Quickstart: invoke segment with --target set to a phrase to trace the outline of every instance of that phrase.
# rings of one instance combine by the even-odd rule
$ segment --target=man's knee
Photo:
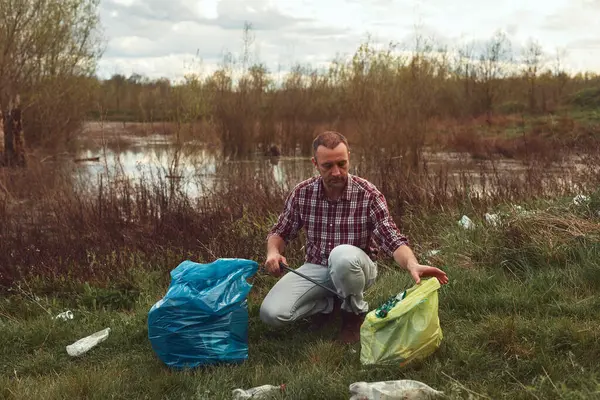
[[[350,245],[339,245],[332,250],[329,257],[329,267],[333,270],[337,270],[338,273],[345,274],[362,273],[361,260],[359,253],[360,249]]]
[[[272,299],[267,296],[262,303],[260,308],[259,315],[262,322],[268,325],[275,327],[279,327],[283,326],[285,321],[290,318],[290,312],[282,307],[281,302],[275,301],[277,299]]]

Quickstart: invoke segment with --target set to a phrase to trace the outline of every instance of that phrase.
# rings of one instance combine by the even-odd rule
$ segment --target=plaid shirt
[[[349,244],[360,248],[376,261],[377,245],[389,256],[401,245],[408,244],[408,239],[399,230],[390,216],[384,196],[373,184],[362,178],[349,174],[348,184],[338,201],[331,201],[326,198],[321,176],[310,178],[298,184],[287,197],[284,208],[277,221],[268,234],[266,239],[275,234],[281,237],[287,243],[297,237],[299,230],[304,226],[307,234],[305,262],[328,266],[328,257],[333,248],[342,244]]]

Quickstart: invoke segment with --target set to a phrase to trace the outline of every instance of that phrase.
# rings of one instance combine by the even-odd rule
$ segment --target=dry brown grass
[[[427,144],[439,150],[455,151],[467,153],[478,159],[493,159],[499,157],[526,161],[535,160],[551,162],[560,161],[574,152],[580,152],[590,154],[596,154],[600,143],[600,126],[579,122],[565,114],[540,118],[525,118],[514,116],[505,116],[494,122],[492,127],[488,126],[479,118],[466,121],[451,120],[445,121],[437,121]]]
[[[574,213],[561,212],[561,215],[557,215],[556,212],[542,211],[534,213],[521,215],[514,215],[505,222],[508,227],[508,236],[512,238],[517,246],[524,241],[533,244],[533,246],[541,248],[556,249],[561,246],[568,245],[574,240],[579,240],[600,241],[600,225],[597,220],[586,219]]]
[[[58,276],[71,274],[79,279],[118,279],[120,262],[112,269],[91,268],[89,257],[117,257],[136,252],[162,257],[167,252],[192,253],[209,257],[214,254],[251,257],[262,253],[264,245],[262,239],[268,228],[267,218],[278,213],[287,193],[275,188],[266,176],[256,176],[253,170],[242,166],[230,176],[223,177],[222,184],[205,198],[198,200],[181,191],[177,180],[161,177],[132,183],[120,175],[95,187],[74,187],[70,165],[55,159],[35,157],[26,170],[0,170],[0,222],[0,249],[1,281],[7,284],[27,274]],[[353,162],[355,173],[372,181],[385,194],[393,216],[401,221],[408,212],[420,214],[458,209],[465,206],[475,209],[483,210],[498,203],[560,195],[592,187],[599,183],[596,156],[582,161],[583,170],[573,172],[570,164],[550,164],[556,154],[539,136],[530,135],[529,139],[538,137],[539,142],[502,141],[492,136],[480,136],[470,127],[450,126],[446,133],[454,138],[448,145],[472,155],[481,152],[481,161],[475,157],[453,160],[452,164],[429,162],[424,156],[417,164],[410,151],[416,151],[405,144],[395,147],[376,146],[360,132],[361,126],[340,122],[335,126],[347,132],[352,143],[359,142],[354,148]],[[526,162],[516,171],[505,170],[497,154],[510,152],[514,157],[522,156]],[[313,130],[303,136],[311,139],[315,132],[329,125],[315,121]],[[560,179],[571,179],[576,186],[565,185]],[[233,234],[242,236],[242,240],[230,240]],[[568,155],[572,153],[567,147],[561,155]],[[280,125],[275,132],[282,136]],[[251,222],[252,229],[243,224]]]
[[[120,112],[128,111],[136,122],[120,123],[113,146],[121,147],[128,144],[127,136],[144,136],[153,133],[220,144],[224,157],[246,157],[277,143],[284,155],[311,154],[311,143],[317,131],[337,129],[349,137],[358,174],[374,182],[387,197],[393,215],[400,220],[408,211],[429,212],[468,206],[479,210],[496,203],[562,194],[578,187],[565,187],[555,175],[548,175],[549,165],[579,146],[597,155],[597,147],[590,146],[595,136],[565,117],[526,126],[524,119],[480,108],[485,82],[456,72],[454,67],[422,52],[409,59],[364,45],[351,60],[342,60],[325,73],[309,69],[293,69],[276,88],[265,69],[252,68],[234,85],[227,69],[204,79],[191,80],[181,86],[163,82],[122,82],[124,97],[115,99],[109,82],[103,83],[95,98],[99,119],[104,121],[116,99]],[[246,242],[228,241],[233,228],[243,230],[235,221],[278,213],[286,193],[274,191],[267,181],[241,169],[209,197],[198,202],[177,189],[177,180],[160,179],[133,183],[122,179],[107,181],[85,193],[73,186],[69,173],[56,164],[40,163],[41,157],[36,157],[27,171],[6,171],[0,179],[5,189],[0,191],[0,219],[3,223],[0,252],[4,283],[25,273],[66,269],[79,276],[93,273],[77,265],[89,265],[89,253],[108,257],[114,252],[138,251],[154,255],[168,249],[183,252],[250,255],[263,251],[262,235],[267,227],[256,222],[250,234],[242,232]],[[522,77],[513,76],[497,81],[496,104],[524,96]],[[469,157],[452,165],[428,162],[424,150],[465,152]],[[502,157],[524,160],[521,172],[503,171]],[[582,188],[599,182],[591,171],[577,182]],[[593,83],[571,78],[568,92]],[[546,82],[549,92],[558,76],[549,75]],[[105,278],[120,272],[105,270]],[[560,178],[570,178],[567,169]],[[552,149],[562,145],[561,153]]]
[[[458,140],[455,136],[467,135],[460,142],[459,146],[479,157],[486,157],[486,153],[493,152],[517,158],[546,152],[542,142],[532,138],[520,144],[518,138],[494,141],[480,148],[481,143],[468,137],[474,131],[477,136],[505,137],[505,130],[518,128],[524,117],[546,115],[551,108],[559,121],[558,125],[526,127],[517,136],[534,136],[550,131],[562,135],[573,130],[572,124],[560,116],[561,109],[554,104],[568,102],[570,94],[598,83],[597,77],[567,76],[560,70],[540,71],[533,82],[529,73],[504,71],[500,65],[493,65],[499,77],[491,78],[464,59],[439,58],[439,54],[421,49],[409,57],[394,53],[393,48],[381,49],[368,42],[360,45],[351,58],[335,60],[326,72],[307,67],[295,67],[276,82],[263,65],[255,65],[241,71],[233,61],[209,77],[190,76],[186,84],[174,85],[167,81],[139,81],[117,76],[100,84],[100,89],[95,95],[104,115],[110,116],[113,108],[132,116],[136,120],[151,123],[166,121],[181,125],[199,122],[208,124],[219,139],[224,153],[230,156],[244,156],[274,144],[278,145],[284,154],[310,154],[310,144],[315,132],[322,129],[335,129],[347,134],[358,146],[387,148],[403,158],[413,167],[420,163],[423,146],[431,147]],[[520,111],[506,105],[523,104]]]
[[[17,171],[5,169],[0,171],[0,180],[3,188],[0,193],[0,284],[4,285],[24,276],[75,276],[79,279],[90,279],[99,281],[116,280],[126,275],[126,271],[119,270],[121,263],[107,263],[114,267],[95,268],[90,256],[123,258],[124,263],[128,256],[137,252],[162,258],[173,252],[183,254],[191,251],[198,255],[211,253],[205,246],[227,229],[231,223],[244,217],[251,198],[252,212],[265,214],[274,209],[283,196],[279,191],[265,188],[265,182],[248,179],[242,171],[217,189],[208,198],[194,199],[181,192],[178,181],[160,177],[139,181],[130,181],[119,175],[109,181],[104,179],[95,187],[85,185],[80,187],[74,185],[69,167],[59,168],[58,163],[32,163],[29,169]],[[245,253],[258,250],[248,248],[248,243],[217,243],[220,252]]]

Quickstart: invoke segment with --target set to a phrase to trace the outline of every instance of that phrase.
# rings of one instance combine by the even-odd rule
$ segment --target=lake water
[[[93,122],[87,124],[76,155],[77,177],[82,182],[97,184],[100,180],[129,178],[135,182],[141,179],[147,180],[176,182],[178,187],[191,197],[201,196],[211,192],[220,184],[231,178],[242,179],[260,179],[287,188],[292,184],[315,174],[315,170],[309,157],[269,157],[258,154],[250,158],[239,160],[230,160],[223,157],[218,147],[201,141],[189,140],[179,144],[176,139],[169,135],[153,134],[140,136],[128,133],[121,123],[110,123],[102,125]]]
[[[218,146],[192,139],[180,144],[173,136],[154,133],[143,135],[132,134],[122,123],[101,123],[90,122],[86,126],[79,145],[76,177],[83,183],[95,185],[107,179],[121,179],[165,181],[175,185],[189,196],[194,197],[208,194],[222,184],[233,178],[240,180],[258,180],[271,183],[287,190],[300,181],[316,174],[309,157],[269,157],[258,154],[253,157],[241,160],[229,160],[221,156]],[[475,162],[467,154],[447,153],[425,154],[430,171],[434,172],[440,168],[449,169],[449,178],[458,181],[460,175],[469,177],[472,191],[482,191],[481,174],[482,167],[493,168],[484,161]],[[567,170],[564,165],[543,167],[544,172],[552,183],[571,184],[576,181],[572,173],[587,168],[587,164],[575,159],[568,164],[571,170]],[[522,162],[514,160],[500,160],[493,165],[498,174],[510,179],[521,177],[525,179],[530,168]],[[360,174],[361,164],[354,154],[351,158],[352,172]]]

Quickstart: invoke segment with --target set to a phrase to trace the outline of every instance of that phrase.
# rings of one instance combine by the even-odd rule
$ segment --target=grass
[[[177,265],[176,257],[170,266],[157,262],[131,261],[129,289],[33,279],[23,282],[0,301],[2,349],[0,356],[0,397],[7,399],[109,398],[178,399],[229,399],[233,388],[286,383],[288,388],[281,398],[298,399],[318,398],[348,399],[348,387],[352,382],[400,379],[416,379],[446,393],[449,398],[572,399],[600,398],[600,373],[596,365],[600,355],[600,297],[600,247],[598,239],[598,197],[594,195],[589,202],[576,207],[569,199],[524,204],[525,214],[508,204],[489,211],[503,214],[503,224],[491,227],[475,212],[469,215],[477,226],[469,231],[457,225],[460,213],[432,214],[419,219],[407,215],[406,230],[411,232],[418,257],[449,272],[450,283],[440,289],[440,319],[444,335],[440,349],[428,358],[404,368],[389,366],[364,367],[359,363],[360,345],[345,347],[333,342],[337,325],[320,332],[309,332],[304,321],[279,331],[265,326],[258,319],[259,304],[274,278],[257,275],[249,299],[249,360],[238,366],[222,365],[186,371],[170,371],[155,357],[147,337],[147,311],[164,293],[169,282],[168,271]],[[367,296],[372,308],[411,284],[410,278],[387,262],[380,265],[381,276]],[[109,338],[81,358],[69,358],[64,346],[105,327],[112,328]],[[58,322],[51,317],[67,309],[74,311],[74,320]],[[439,248],[439,253],[426,259],[426,251]]]
[[[169,272],[184,259],[207,262],[217,257],[241,257],[263,261],[265,232],[274,221],[286,193],[242,167],[205,199],[192,199],[171,182],[163,179],[129,182],[118,175],[98,188],[76,189],[68,172],[33,161],[25,171],[3,171],[0,212],[0,289],[5,295],[0,301],[0,398],[97,398],[228,399],[233,388],[287,383],[285,398],[349,398],[348,386],[353,382],[413,378],[447,393],[450,398],[600,398],[600,376],[595,367],[600,343],[598,331],[600,275],[599,219],[600,199],[597,193],[579,207],[570,198],[543,200],[575,189],[563,189],[555,177],[544,175],[548,166],[532,157],[522,180],[517,174],[504,177],[500,169],[482,170],[479,183],[495,189],[485,196],[472,192],[473,180],[450,181],[453,170],[424,165],[420,169],[395,157],[376,157],[377,151],[357,160],[361,175],[375,183],[387,197],[391,213],[411,238],[415,252],[427,262],[446,269],[452,282],[440,290],[440,317],[445,338],[439,350],[425,360],[406,367],[362,367],[359,346],[345,347],[334,343],[335,326],[322,332],[310,332],[305,322],[279,331],[263,326],[258,317],[259,304],[275,280],[258,274],[249,299],[249,360],[244,365],[211,367],[182,372],[169,370],[155,357],[148,339],[147,314],[151,306],[163,296],[169,283]],[[381,276],[366,297],[373,307],[412,284],[410,278],[387,262],[381,264]],[[479,145],[483,155],[502,148],[518,157],[522,148],[510,146],[511,142],[482,142],[475,127],[439,123],[456,131],[456,141],[468,151]],[[106,327],[112,328],[109,338],[81,358],[69,358],[64,346]],[[577,175],[581,190],[599,185],[593,158],[585,162],[591,173]],[[295,266],[302,260],[301,243],[294,244],[287,259]],[[501,214],[503,225],[493,227],[485,223],[484,212]],[[464,213],[476,223],[475,230],[465,230],[456,223]],[[61,321],[51,318],[68,308],[74,312],[75,320]],[[547,143],[536,148],[541,158],[552,158],[552,148]],[[538,198],[522,204],[527,212],[522,213],[509,202]],[[508,118],[496,121],[499,130],[515,122]],[[442,250],[427,259],[428,250]]]
[[[35,276],[83,282],[120,282],[127,287],[130,267],[153,259],[166,269],[182,257],[206,259],[222,256],[261,257],[268,223],[276,218],[289,189],[295,184],[289,176],[284,186],[274,185],[271,170],[260,171],[220,159],[215,161],[215,178],[220,182],[208,188],[202,165],[197,166],[186,183],[166,178],[163,174],[180,175],[188,160],[181,160],[179,150],[174,148],[173,163],[157,172],[150,171],[138,179],[130,179],[118,170],[93,182],[83,174],[74,182],[74,173],[68,163],[31,161],[25,170],[0,170],[0,290],[23,278]],[[480,162],[472,159],[452,161],[452,166],[424,162],[413,168],[393,153],[382,156],[357,152],[354,156],[355,173],[373,182],[386,197],[392,215],[400,222],[406,214],[415,213],[414,219],[466,205],[476,211],[496,203],[561,194],[575,190],[588,191],[598,185],[597,158],[583,159],[584,168],[574,172],[568,163],[552,165],[532,158],[518,174],[507,173],[501,161]],[[201,189],[208,196],[198,199],[185,191],[188,183]],[[545,154],[567,156],[572,152],[553,152],[545,145]],[[571,179],[573,187],[566,186]],[[240,240],[231,241],[232,235]]]
[[[350,59],[333,61],[325,71],[297,67],[276,83],[261,64],[240,72],[233,58],[211,76],[187,75],[185,84],[118,77],[102,82],[77,76],[14,89],[23,95],[25,140],[30,149],[71,147],[85,116],[151,123],[129,124],[130,133],[143,136],[150,132],[219,143],[225,157],[245,157],[276,143],[284,156],[308,155],[314,133],[326,129],[340,130],[369,157],[358,163],[361,175],[375,183],[388,199],[392,216],[401,219],[419,257],[436,248],[442,251],[426,261],[447,269],[452,282],[440,290],[440,316],[445,337],[440,349],[428,359],[405,368],[360,366],[359,351],[332,343],[335,329],[310,333],[304,323],[277,332],[258,322],[258,307],[274,279],[257,275],[250,297],[250,357],[248,363],[178,372],[165,368],[152,352],[147,333],[147,311],[166,291],[170,271],[184,259],[207,260],[218,257],[263,258],[264,236],[285,196],[248,168],[239,168],[206,199],[191,200],[174,181],[165,178],[131,183],[118,175],[96,187],[76,188],[65,164],[47,164],[32,153],[26,170],[0,170],[0,311],[0,398],[230,398],[232,388],[287,383],[287,398],[347,398],[351,382],[408,378],[420,380],[455,398],[578,399],[600,397],[600,379],[596,365],[599,355],[599,196],[576,208],[569,199],[525,204],[533,214],[518,214],[508,203],[597,186],[597,125],[598,75],[568,76],[559,70],[541,72],[532,87],[530,76],[516,72],[497,80],[471,62],[478,56],[442,61],[437,51],[419,50],[410,58],[365,42]],[[478,183],[470,180],[459,165],[455,183],[451,168],[427,165],[421,154],[428,146],[469,153],[480,172]],[[368,301],[375,306],[412,283],[408,276],[383,263],[379,282],[368,292]],[[560,169],[560,178],[574,178],[580,186],[566,189],[546,170],[565,155],[589,155],[581,174]],[[106,327],[113,329],[108,340],[80,358],[69,358],[64,346]],[[524,160],[526,173],[503,175],[499,164],[476,162],[500,157]],[[484,224],[483,213],[493,204],[502,203],[503,225],[494,227]],[[477,223],[473,231],[461,229],[456,222],[464,212]],[[51,317],[66,309],[74,310],[74,321],[57,321]],[[288,260],[297,265],[301,257],[300,244],[292,248]],[[495,189],[480,197],[472,185]],[[113,146],[122,147],[130,142],[117,137]],[[500,37],[491,39],[487,46],[501,45]],[[245,37],[244,53],[249,51],[250,36]]]
[[[565,154],[578,153],[582,154],[588,152],[596,147],[600,133],[598,122],[598,112],[591,110],[569,107],[557,111],[551,114],[518,114],[498,116],[494,118],[494,123],[490,125],[480,118],[475,118],[470,121],[440,120],[434,135],[430,135],[430,141],[432,146],[443,144],[446,149],[467,153],[480,160],[499,158],[527,161],[531,160],[560,161]],[[560,147],[564,151],[558,152],[552,150],[556,147]]]

